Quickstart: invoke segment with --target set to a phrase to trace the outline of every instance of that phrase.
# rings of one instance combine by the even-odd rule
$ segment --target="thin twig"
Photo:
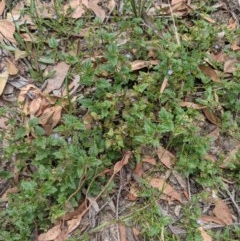
[[[169,7],[173,23],[175,36],[176,37],[176,41],[178,46],[181,46],[179,35],[177,29],[176,24],[173,13],[171,5],[169,0],[168,1]]]
[[[240,218],[240,209],[238,205],[235,200],[234,196],[235,195],[231,193],[227,187],[226,183],[225,185],[224,183],[224,188],[230,198],[236,209],[238,214],[238,218]]]
[[[187,177],[187,188],[189,199],[190,201],[191,199],[191,193],[190,186],[189,177]]]

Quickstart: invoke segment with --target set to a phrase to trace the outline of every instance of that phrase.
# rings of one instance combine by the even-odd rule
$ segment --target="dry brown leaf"
[[[88,6],[88,0],[86,3],[86,0],[84,5],[83,4],[83,3],[78,0],[73,0],[68,3],[69,4],[64,5],[64,12],[67,13],[67,11],[69,8],[73,9],[73,12],[71,13],[71,17],[75,19],[77,19],[83,16],[83,15],[86,11],[86,7]],[[85,8],[84,6],[85,5]]]
[[[189,194],[187,190],[187,182],[182,176],[181,174],[176,171],[173,170],[172,173],[174,177],[175,177],[177,181],[180,185],[182,189],[182,191],[186,199],[189,200]]]
[[[131,65],[131,70],[133,71],[138,70],[143,68],[148,67],[152,65],[156,65],[159,64],[159,61],[157,60],[143,61],[145,60],[136,60],[132,62]]]
[[[0,96],[1,96],[3,92],[7,82],[9,75],[10,74],[6,71],[2,73],[0,73]]]
[[[217,127],[206,136],[209,137],[214,141],[218,139],[220,135],[219,128],[220,127]]]
[[[62,241],[67,240],[69,233],[68,235],[68,231],[67,228],[63,227],[63,230],[62,228],[61,233],[52,241]]]
[[[236,183],[236,181],[232,181],[222,177],[221,179],[224,180],[222,181],[228,184],[232,184]]]
[[[116,6],[117,5],[115,0],[110,0],[107,4],[107,8],[108,8],[111,13],[112,11]]]
[[[222,52],[220,52],[215,54],[213,53],[210,54],[210,55],[212,59],[213,60],[217,62],[224,63],[225,59],[224,53]]]
[[[61,232],[61,228],[60,224],[57,225],[51,228],[45,233],[43,233],[39,235],[37,240],[40,241],[46,241],[47,239],[47,241],[51,240],[49,241],[56,239]]]
[[[120,241],[127,241],[127,233],[126,226],[124,224],[120,223],[119,222],[118,226],[120,237]]]
[[[230,18],[229,21],[227,28],[230,30],[232,30],[236,29],[236,28],[238,24],[236,20],[234,18]]]
[[[14,63],[7,58],[6,57],[7,64],[7,68],[9,75],[16,75],[18,72],[19,71]]]
[[[70,67],[69,65],[64,62],[59,62],[54,68],[54,69],[56,72],[53,77],[48,79],[46,89],[44,91],[45,93],[49,93],[53,91],[54,90],[60,89],[62,85]]]
[[[198,230],[199,230],[202,237],[203,238],[202,241],[212,241],[212,237],[208,234],[207,234],[203,228],[204,227],[199,227]]]
[[[0,201],[1,200],[3,202],[7,202],[8,200],[8,194],[13,194],[18,192],[18,188],[16,187],[11,187],[7,189],[1,197]]]
[[[218,218],[214,216],[203,216],[198,219],[200,223],[206,223],[211,222],[222,225],[225,223]]]
[[[178,16],[182,16],[186,14],[187,14],[188,10],[188,8],[187,8],[185,3],[183,1],[179,1],[179,2],[173,5],[172,6],[172,12],[174,12],[174,15]],[[169,6],[168,8],[168,13],[171,13],[170,9],[169,11]]]
[[[83,117],[83,121],[86,129],[89,130],[93,128],[94,120],[94,118],[90,115],[92,114],[86,113]]]
[[[171,5],[173,5],[181,3],[185,3],[187,1],[185,0],[172,0],[171,3]]]
[[[214,163],[217,161],[215,156],[214,156],[210,154],[206,154],[204,157],[204,159],[210,161]]]
[[[8,118],[4,117],[0,117],[0,129],[4,129],[7,130],[7,124],[6,123],[8,122]]]
[[[47,126],[47,124],[51,123],[51,119],[55,111],[55,107],[53,105],[52,107],[46,108],[43,113],[39,118],[39,125],[40,123],[43,127]]]
[[[14,53],[15,55],[15,61],[16,61],[23,58],[27,57],[27,52],[25,51],[17,50],[16,49]]]
[[[26,42],[31,42],[37,39],[36,38],[36,37],[30,33],[22,33],[21,35],[23,40]]]
[[[89,208],[90,207],[85,207],[85,209],[83,211],[82,208],[78,209],[78,213],[76,216],[76,218],[71,219],[66,222],[66,226],[63,230],[60,224],[57,225],[51,228],[46,232],[39,235],[37,240],[40,241],[53,241],[51,240],[58,241],[64,241],[66,236],[76,229],[79,225],[81,221],[83,216],[85,215]]]
[[[6,6],[5,1],[6,0],[1,0],[0,3],[0,15],[2,15],[5,8],[5,4]]]
[[[169,78],[165,77],[161,86],[160,90],[160,94],[162,94],[166,87],[168,83],[168,79]]]
[[[221,82],[221,81],[215,70],[213,69],[209,66],[203,65],[199,65],[199,69],[208,77],[214,82],[222,83]]]
[[[131,185],[127,196],[129,197],[127,198],[131,201],[135,201],[138,197],[139,190],[138,189],[136,185]]]
[[[208,121],[215,125],[219,127],[220,125],[221,127],[221,119],[215,115],[212,111],[206,108],[207,109],[203,109],[203,112]]]
[[[172,173],[174,177],[175,177],[177,181],[180,185],[183,190],[187,190],[187,182],[185,178],[178,172],[174,170],[173,169]]]
[[[227,225],[231,225],[233,222],[233,221],[230,209],[228,207],[224,201],[220,199],[217,199],[215,202],[215,208],[213,210],[214,215],[222,221]]]
[[[152,178],[149,182],[149,184],[153,187],[158,189],[163,192],[163,193],[171,198],[171,200],[177,200],[182,203],[182,199],[179,193],[173,188],[168,184],[167,184],[165,179],[159,178]]]
[[[173,164],[176,162],[176,159],[174,155],[170,152],[164,148],[163,147],[159,147],[157,151],[157,154],[160,160],[167,168],[171,169]]]
[[[133,170],[133,174],[137,176],[138,177],[142,177],[144,173],[143,168],[143,162],[139,162],[138,164],[137,162],[135,169]]]
[[[59,122],[61,118],[62,106],[51,106],[53,107],[46,108],[43,112],[43,113],[39,118],[39,125],[40,123],[43,127],[47,135],[51,134],[51,133],[53,129]]]
[[[50,104],[56,104],[49,101],[52,101],[44,97],[42,97],[40,98],[39,96],[40,100],[41,100],[39,110],[38,108],[37,112],[34,113],[34,116],[37,117],[41,116],[44,110],[49,107],[52,105]],[[31,106],[30,109],[31,111]],[[36,102],[35,104],[37,104]]]
[[[100,0],[92,0],[88,2],[88,8],[92,10],[98,18],[100,18],[103,22],[106,16],[105,11],[98,5],[99,1]]]
[[[236,68],[235,64],[239,62],[235,59],[228,59],[224,64],[224,73],[232,73],[236,71]]]
[[[217,22],[215,20],[207,16],[202,15],[203,18],[210,23],[214,24]]]
[[[35,114],[38,112],[41,106],[42,100],[42,98],[36,98],[32,100],[29,107],[29,112],[31,117],[37,116]]]
[[[229,163],[235,161],[236,157],[236,155],[240,150],[240,145],[238,145],[228,153],[223,161],[222,166],[221,164],[221,168],[226,168]]]
[[[234,51],[236,51],[240,49],[239,42],[237,40],[233,41],[233,43],[231,45],[231,49]]]
[[[17,43],[13,35],[14,35],[15,31],[15,26],[11,21],[5,20],[0,20],[0,35],[1,35],[9,41],[15,44],[17,44]]]
[[[135,240],[140,240],[138,236],[140,235],[140,232],[137,228],[133,227],[132,230],[132,232],[135,238]]]
[[[194,102],[189,102],[183,101],[178,104],[182,107],[186,107],[196,109],[203,109],[207,107],[202,105],[201,105],[193,103]]]
[[[32,89],[36,92],[34,93],[40,93],[40,90],[35,86],[31,84],[28,84],[24,86],[20,89],[19,97],[18,95],[18,101],[20,105],[21,103],[21,105],[25,102],[26,96],[31,89]]]
[[[151,46],[148,48],[148,52],[149,50],[147,57],[150,58],[156,59],[158,55],[157,54],[156,48],[155,48]]]
[[[142,162],[145,162],[150,164],[154,166],[157,164],[155,159],[151,157],[147,156],[144,156],[142,160]]]
[[[35,4],[36,8],[35,6],[36,11],[38,14],[40,16],[44,18],[52,18],[54,16],[55,12],[54,5],[53,1],[47,1],[35,0]]]
[[[129,159],[131,156],[131,151],[127,151],[124,155],[122,159],[115,164],[114,167],[113,174],[115,174],[121,170],[123,166],[127,164]]]

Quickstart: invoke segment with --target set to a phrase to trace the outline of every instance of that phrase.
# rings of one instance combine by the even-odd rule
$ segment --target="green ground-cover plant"
[[[239,79],[239,71],[235,72],[231,80],[225,79],[220,83],[213,82],[201,72],[198,66],[208,57],[208,51],[215,43],[216,33],[222,29],[219,25],[215,30],[203,17],[192,21],[192,26],[181,25],[181,19],[176,21],[180,37],[187,34],[187,38],[182,38],[180,47],[176,42],[171,20],[158,20],[154,23],[160,32],[165,28],[169,30],[162,39],[151,29],[142,25],[141,14],[142,8],[135,9],[132,2],[134,17],[123,19],[115,17],[115,26],[104,26],[97,21],[89,22],[90,19],[73,21],[57,12],[57,19],[46,19],[36,16],[32,5],[26,10],[35,16],[35,22],[38,31],[34,33],[35,39],[28,50],[35,49],[38,57],[29,57],[32,67],[29,74],[37,81],[41,82],[46,78],[38,67],[39,63],[55,63],[60,60],[66,61],[72,67],[69,77],[77,73],[80,75],[80,83],[84,91],[71,106],[65,108],[65,113],[60,124],[50,136],[46,136],[37,119],[30,120],[26,128],[12,120],[10,135],[2,134],[2,140],[7,139],[8,145],[1,154],[1,160],[8,160],[9,170],[15,167],[19,173],[18,193],[9,196],[8,208],[1,212],[0,220],[3,220],[0,235],[0,240],[28,240],[36,227],[39,232],[45,231],[55,220],[76,207],[83,196],[81,190],[87,190],[87,195],[96,196],[107,181],[96,176],[104,170],[112,166],[121,157],[123,152],[127,150],[133,151],[132,162],[137,162],[145,155],[150,155],[161,145],[168,148],[178,159],[176,168],[187,177],[194,176],[197,183],[205,187],[219,185],[221,171],[217,165],[204,159],[210,147],[211,139],[200,135],[202,127],[198,124],[204,120],[201,110],[181,106],[180,102],[187,98],[214,111],[220,104],[224,109],[224,113],[221,117],[222,123],[221,132],[239,139]],[[170,222],[167,217],[163,217],[155,203],[151,208],[151,212],[142,212],[138,220],[143,229],[142,234],[146,240],[158,238]],[[85,60],[83,51],[74,56],[66,52],[73,47],[69,33],[78,33],[81,28],[91,26],[86,39],[87,48],[86,54],[93,56],[95,50],[101,49],[105,61]],[[200,211],[189,204],[184,211],[183,227],[188,226],[187,240],[200,240],[200,235],[196,231],[197,223],[192,221],[197,219]],[[150,46],[154,47],[159,64],[132,72],[131,61],[139,59],[150,60],[147,56]],[[86,128],[82,113],[90,115],[93,121],[91,129]],[[131,40],[123,44],[118,44],[120,34],[128,32]],[[164,91],[160,93],[161,85],[166,77],[169,83]],[[235,164],[231,175],[237,176],[239,165]],[[13,185],[12,171],[4,173]],[[149,220],[150,228],[142,223],[141,218]],[[35,138],[29,138],[30,131],[35,132]],[[169,240],[178,240],[165,233]],[[214,97],[216,93],[219,97],[219,103]],[[64,45],[66,51],[60,51]],[[78,188],[79,192],[71,196]],[[107,73],[108,79],[102,74]],[[215,65],[220,69],[224,67]],[[240,232],[237,228],[234,232]]]

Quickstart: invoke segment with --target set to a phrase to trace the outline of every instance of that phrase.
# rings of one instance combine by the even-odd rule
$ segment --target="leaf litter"
[[[15,87],[19,92],[18,99],[19,105],[19,109],[23,112],[31,119],[37,117],[44,130],[47,135],[51,135],[54,129],[59,123],[62,117],[62,113],[67,102],[65,99],[67,95],[67,89],[64,83],[71,67],[71,65],[59,61],[51,66],[49,65],[46,71],[53,70],[53,77],[47,78],[41,89],[30,82]],[[178,173],[172,170],[178,161],[178,157],[172,154],[172,150],[161,146],[150,155],[146,155],[131,171],[130,176],[135,174],[135,177],[144,179],[151,187],[156,188],[159,192],[163,194],[159,199],[165,200],[168,207],[174,206],[177,214],[175,202],[181,205],[190,200],[188,193],[190,187],[188,187],[187,180]],[[89,210],[89,206],[84,205],[84,208],[77,212],[66,221],[66,227],[59,223],[37,237],[39,241],[51,240],[60,241],[66,240],[69,236],[81,223],[84,216]],[[108,17],[106,13],[100,5],[98,0],[90,1],[77,1],[71,0],[62,7],[66,15],[70,8],[74,9],[70,16],[74,19],[78,19],[84,16],[88,9],[103,22]],[[18,44],[14,36],[15,28],[12,17],[20,23],[28,23],[34,28],[32,19],[28,16],[23,16],[25,20],[20,16],[20,9],[15,8],[11,18],[0,20],[0,41],[8,41],[17,47]],[[14,60],[11,55],[6,58],[7,66],[7,71],[0,73],[0,95],[3,95],[10,76],[18,75],[20,60],[25,60],[29,57],[26,51],[22,51],[18,47],[14,50],[15,58]],[[208,223],[214,222],[223,225],[233,225],[232,211],[226,203],[221,199],[217,198],[214,203],[214,207],[212,211],[213,216],[201,216],[200,221]],[[221,120],[217,114],[202,104],[195,103],[194,101],[187,99],[179,103],[180,106],[201,111],[209,122],[219,128],[221,127]],[[137,73],[140,71],[150,70],[161,63],[152,49],[150,49],[148,54],[149,60],[136,59],[130,62],[131,71]],[[173,13],[177,16],[183,16],[189,14],[192,10],[190,6],[192,1],[188,1],[188,7],[185,0],[177,0],[171,2],[170,9],[168,4],[162,4],[162,8],[166,15]],[[237,70],[238,59],[229,57],[221,52],[209,54],[213,60],[223,64],[223,74],[233,74]],[[112,174],[106,187],[116,176],[121,175],[123,171],[129,170],[130,163],[129,162],[132,152],[128,151],[123,154],[122,159],[116,163],[110,171],[103,172],[105,175]],[[151,177],[147,174],[152,168],[156,168],[159,164],[170,170],[172,176],[176,177],[177,183],[170,183],[166,178],[156,177]],[[54,17],[54,8],[51,0],[49,3],[40,1],[36,1],[37,13],[46,19],[50,19]],[[128,198],[131,202],[141,199],[141,195],[142,187],[139,183],[139,179],[129,181],[126,176],[129,183]],[[222,77],[220,78],[219,72],[212,66],[200,64],[199,68],[209,79],[217,84],[222,84]],[[70,81],[69,88],[72,97],[76,94],[80,86],[80,76],[76,74]],[[239,145],[228,152],[223,162],[225,167],[227,164],[231,164],[236,155],[239,151]],[[93,113],[88,113],[84,115],[86,129],[92,129],[96,123]],[[161,86],[159,86],[160,94],[164,94],[168,87],[170,78],[165,77]],[[213,239],[208,234],[201,225],[198,230],[203,240],[209,241]],[[119,224],[120,240],[126,240],[127,231],[124,224]],[[24,42],[31,42],[35,39],[34,34],[30,33],[21,33]],[[18,190],[14,187],[7,190],[2,197],[6,203],[8,194]],[[0,1],[0,16],[5,11],[5,0]],[[209,136],[216,141],[219,135],[219,131],[210,133]],[[201,17],[212,24],[216,24],[215,20],[208,16]],[[233,51],[239,51],[237,42],[233,42],[231,46]],[[115,2],[111,0],[107,8],[112,9],[116,7]],[[235,28],[237,22],[232,22],[227,26],[230,30]],[[132,227],[135,231],[135,236],[139,236],[139,229]],[[103,72],[103,76],[107,78],[111,75],[107,72]],[[156,10],[160,6],[154,3]],[[126,43],[131,40],[123,39]],[[102,196],[99,194],[95,201]],[[86,36],[86,34],[82,34],[81,38]],[[27,6],[30,1],[25,1]],[[213,155],[214,160],[218,159]],[[146,164],[151,166],[146,168]],[[106,188],[100,193],[104,192]]]

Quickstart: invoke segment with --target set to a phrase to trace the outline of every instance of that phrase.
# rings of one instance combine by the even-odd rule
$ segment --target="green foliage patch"
[[[166,147],[177,156],[176,169],[188,177],[195,177],[196,183],[205,187],[220,185],[221,170],[219,166],[223,158],[217,164],[205,159],[211,145],[211,138],[203,135],[200,123],[205,121],[201,110],[183,107],[179,104],[185,100],[204,105],[213,111],[217,111],[220,104],[222,108],[220,132],[225,135],[239,140],[240,102],[239,67],[230,79],[223,76],[220,83],[214,82],[199,70],[199,64],[203,64],[211,47],[215,45],[216,33],[222,30],[226,31],[226,37],[230,38],[232,33],[221,26],[214,27],[202,18],[192,21],[193,26],[181,25],[181,20],[177,20],[179,35],[188,37],[181,39],[181,45],[176,44],[175,36],[171,20],[157,19],[155,25],[158,30],[169,29],[161,40],[151,28],[142,25],[142,8],[135,9],[131,0],[134,16],[123,18],[114,16],[114,26],[101,24],[97,21],[81,20],[74,21],[58,14],[58,19],[43,19],[39,15],[35,19],[38,31],[30,47],[37,49],[38,61],[29,56],[31,63],[30,75],[38,82],[42,82],[46,77],[37,67],[39,63],[54,63],[61,60],[71,65],[69,78],[75,74],[80,74],[80,82],[83,92],[78,96],[75,103],[69,103],[59,125],[50,136],[46,136],[37,119],[30,120],[26,128],[10,117],[11,134],[1,133],[1,143],[6,139],[8,143],[1,154],[2,163],[8,162],[8,168],[0,173],[1,177],[9,180],[10,184],[14,186],[14,175],[18,174],[18,192],[9,196],[8,205],[0,214],[1,225],[0,240],[22,241],[29,240],[37,225],[38,232],[45,231],[60,217],[77,207],[84,196],[81,190],[85,190],[89,196],[97,196],[106,182],[107,177],[99,177],[98,174],[111,167],[121,158],[123,152],[129,150],[133,152],[132,162],[136,163],[145,155],[152,155],[160,145]],[[150,226],[143,226],[143,236],[148,240],[161,236],[161,228],[166,228],[170,220],[162,215],[156,206],[152,205],[151,212],[142,214]],[[61,50],[63,44],[67,50],[74,49],[70,34],[78,31],[89,25],[89,31],[86,37],[87,52],[78,52],[75,56]],[[154,48],[156,58],[160,63],[134,71],[130,70],[132,61],[140,59],[147,61],[152,59],[148,56],[150,46]],[[85,60],[85,55],[92,56],[100,47],[104,60]],[[188,240],[200,240],[194,223],[193,227],[189,227]],[[232,172],[228,174],[238,182],[239,163],[232,163]],[[130,41],[118,44],[122,33],[130,35]],[[91,128],[86,128],[85,114],[91,117]],[[191,213],[192,207],[188,207],[186,216],[190,216],[195,220],[197,215]],[[161,87],[165,78],[168,80],[166,88],[160,93]],[[212,63],[220,72],[224,67],[218,63]],[[30,130],[36,134],[34,138],[29,137]],[[26,11],[35,14],[31,6]],[[223,234],[227,237],[231,231],[226,230]],[[168,234],[169,240],[177,240]],[[46,31],[55,33],[46,36]],[[238,229],[231,232],[240,233]],[[218,103],[214,96],[218,95]],[[3,116],[7,113],[1,110]]]

